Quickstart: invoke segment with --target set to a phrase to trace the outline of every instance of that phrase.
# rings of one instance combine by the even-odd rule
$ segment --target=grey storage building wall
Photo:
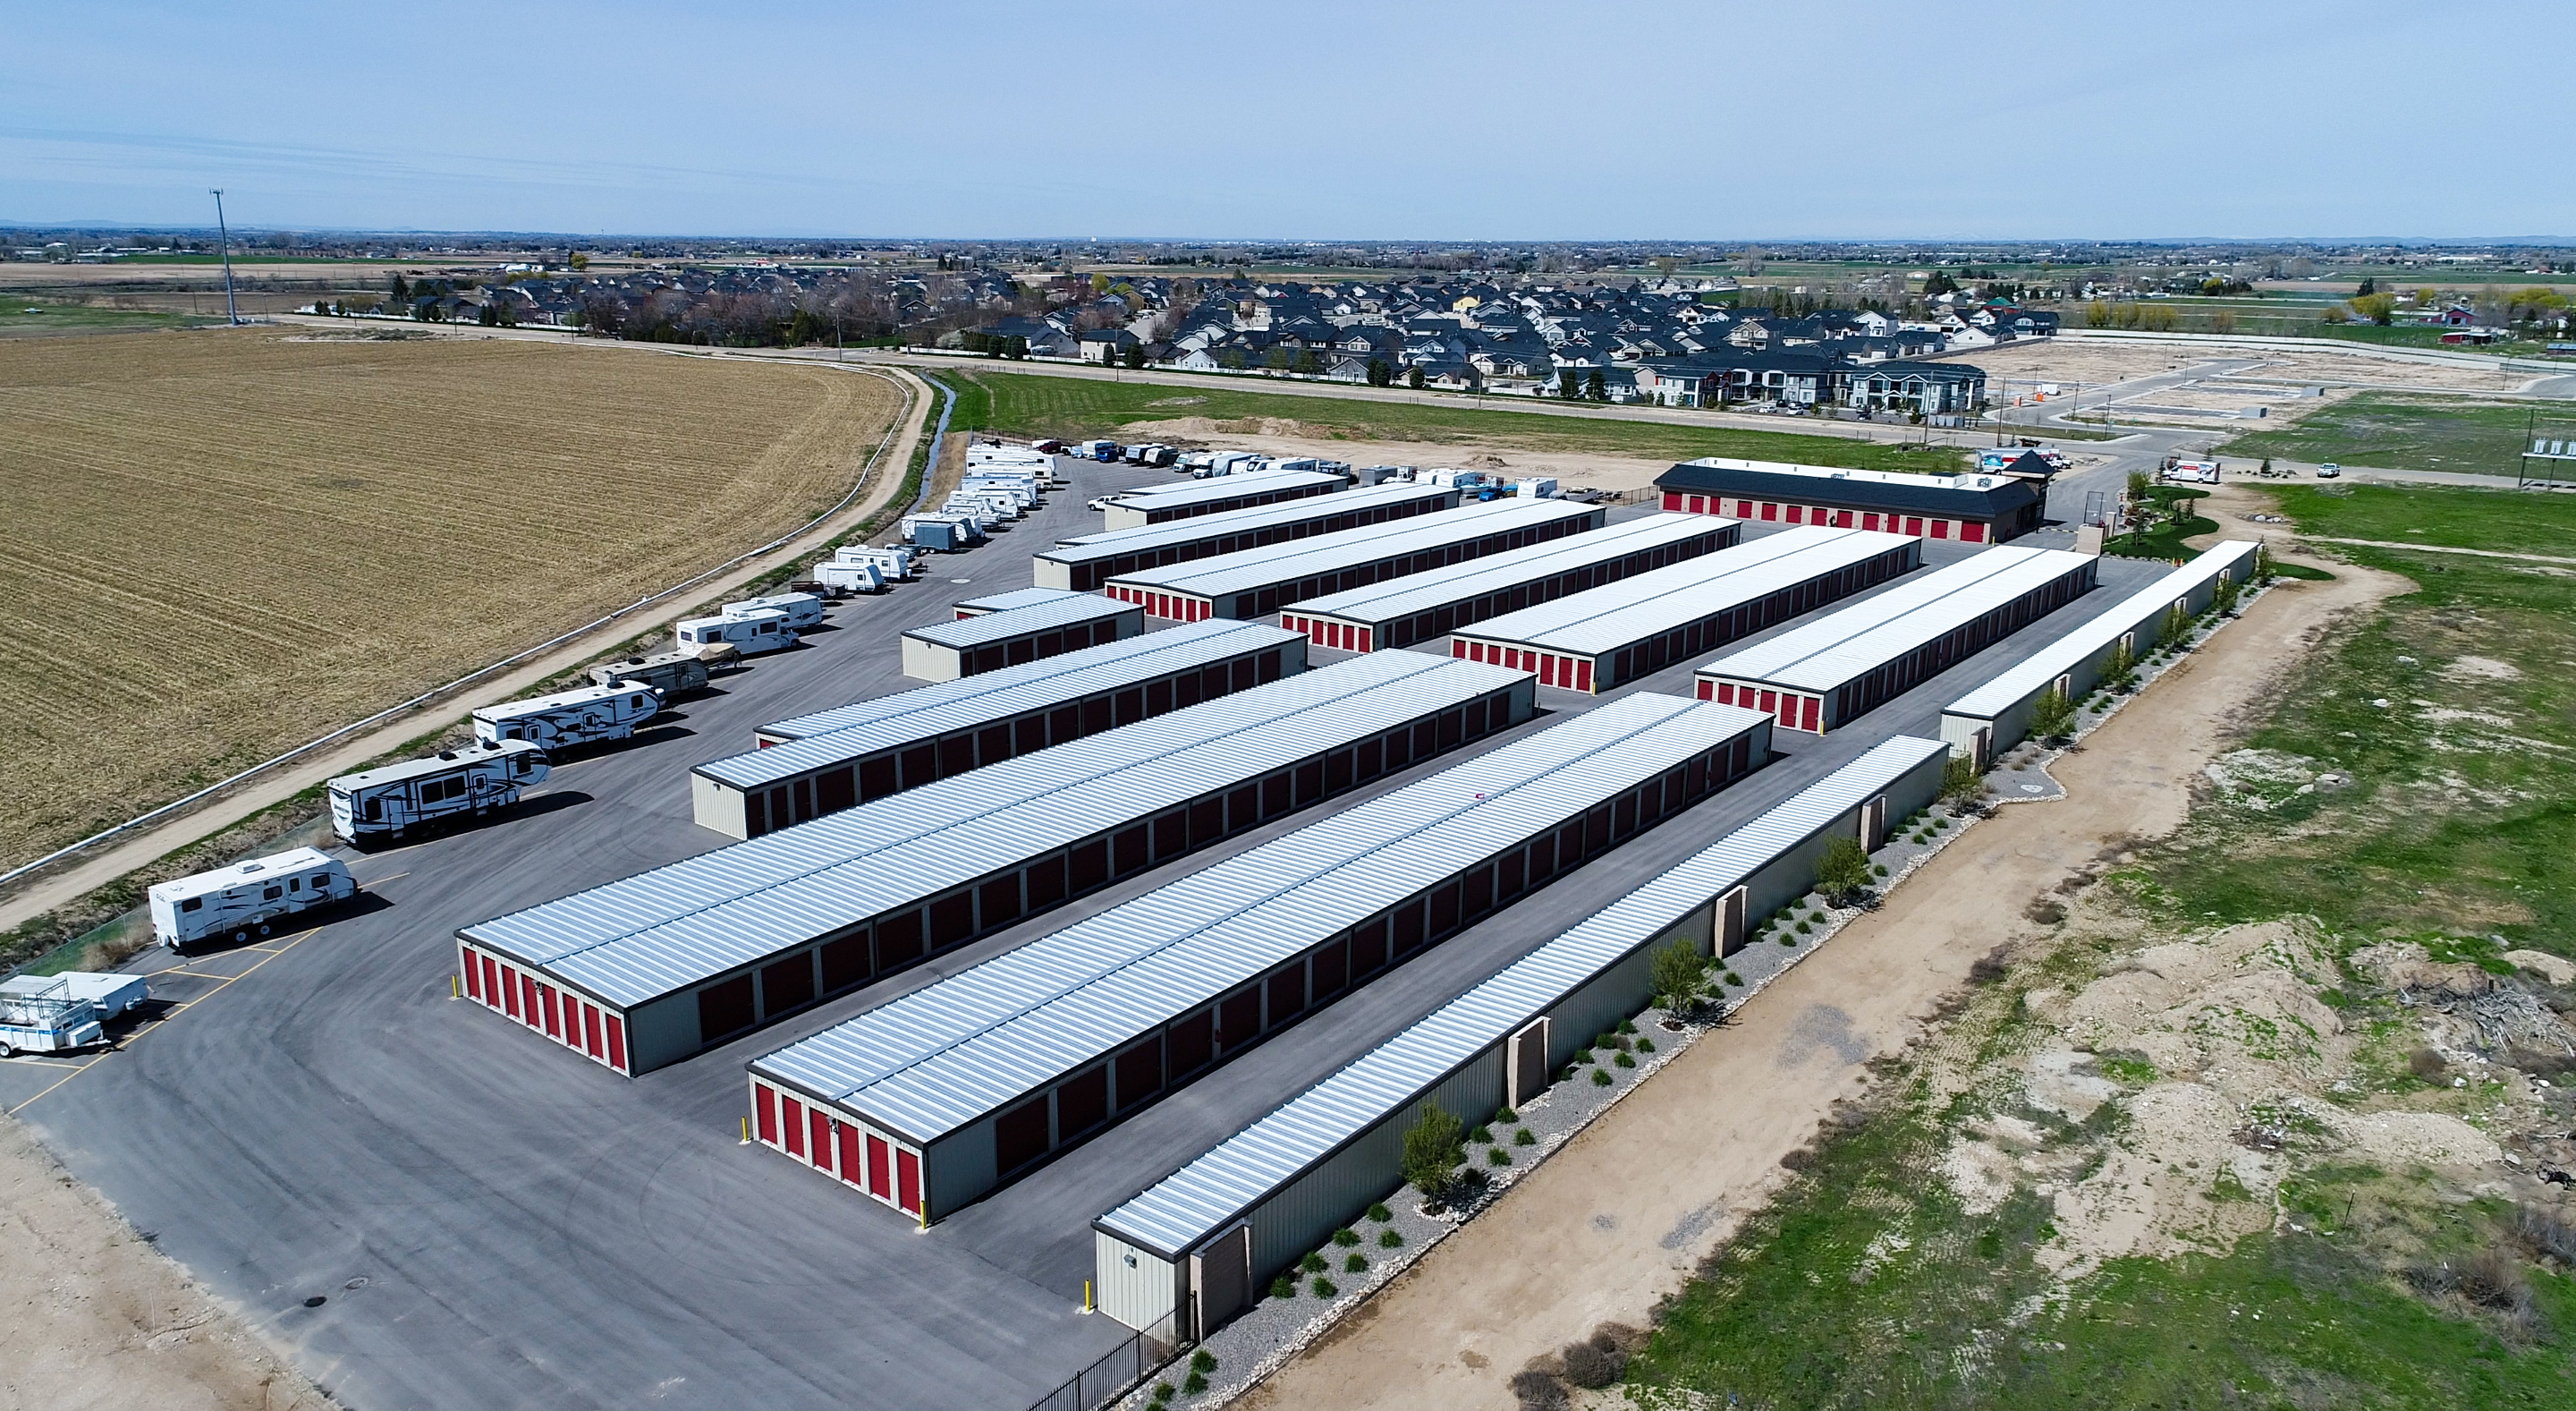
[[[1046,602],[968,615],[906,631],[900,638],[904,673],[919,679],[941,682],[993,671],[1142,634],[1142,612],[1093,595],[1065,594]]]
[[[1033,578],[1040,587],[1086,591],[1099,589],[1110,577],[1323,534],[1393,522],[1457,507],[1460,496],[1456,488],[1424,484],[1394,484],[1235,510],[1130,529],[1073,537],[1033,556]]]
[[[1888,741],[1523,958],[1093,1222],[1103,1310],[1127,1325],[1175,1339],[1203,1338],[1250,1301],[1264,1283],[1399,1184],[1403,1133],[1428,1101],[1473,1124],[1505,1105],[1518,1105],[1594,1036],[1650,1002],[1652,953],[1679,939],[1705,954],[1723,945],[1716,928],[1753,906],[1773,907],[1812,886],[1816,858],[1834,835],[1880,842],[1886,822],[1935,798],[1947,751],[1936,742],[1900,737]],[[1543,1036],[1547,1061],[1535,1080],[1512,1061],[1514,1051]]]

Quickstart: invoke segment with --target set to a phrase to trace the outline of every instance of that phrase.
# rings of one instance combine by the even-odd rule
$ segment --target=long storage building
[[[1748,773],[1768,756],[1768,720],[1751,712],[1641,694],[1611,703],[1251,850],[754,1061],[750,1077],[755,1139],[924,1221],[937,1220],[1080,1142],[1376,974]]]
[[[1422,657],[1346,662],[949,779],[460,930],[467,993],[490,1008],[557,1038],[559,1004],[593,1005],[608,1018],[607,1066],[632,1074],[670,1063],[810,1004],[1356,786],[1388,770],[1528,719],[1534,684],[1525,673]]]
[[[1107,497],[1103,507],[1104,527],[1109,530],[1131,529],[1285,501],[1340,492],[1350,484],[1348,477],[1335,472],[1289,471],[1218,477],[1179,485],[1139,487]]]
[[[2136,659],[2155,645],[2164,619],[2177,612],[2190,619],[2208,610],[2223,583],[2246,584],[2252,576],[2261,546],[2253,541],[2223,541],[2079,626],[1944,709],[1941,734],[1954,753],[1970,758],[1983,769],[1997,752],[2011,748],[2027,735],[2034,708],[2053,686],[2071,703],[2081,700],[2098,685],[2117,653],[2125,646]]]
[[[1665,510],[1725,515],[1747,521],[1871,529],[1972,543],[1999,543],[2041,526],[2045,507],[2045,486],[2012,474],[1921,475],[1710,457],[1675,465],[1656,480]]]
[[[1701,666],[1696,674],[1699,698],[1754,708],[1776,716],[1781,727],[1822,734],[1848,722],[2093,589],[2098,579],[2098,559],[2065,551],[1997,547],[1903,583],[1830,615]]]
[[[1041,602],[969,614],[903,632],[901,648],[904,674],[923,680],[950,681],[1138,635],[1144,630],[1140,610],[1090,594],[1064,593]]]
[[[1808,890],[1828,839],[1855,836],[1868,848],[1882,840],[1887,819],[1908,813],[1936,797],[1945,751],[1933,741],[1896,737],[1872,750],[1484,981],[1093,1223],[1099,1306],[1118,1321],[1166,1341],[1200,1341],[1257,1298],[1267,1281],[1401,1185],[1402,1137],[1425,1103],[1436,1103],[1468,1126],[1536,1097],[1578,1048],[1651,1002],[1653,952],[1681,941],[1703,956],[1724,952],[1726,936]]]
[[[961,600],[952,606],[953,617],[960,620],[983,616],[994,613],[1048,605],[1067,600],[1079,600],[1083,595],[1065,590],[1040,585],[1030,588],[1013,590]]]
[[[1727,549],[1483,622],[1454,635],[1452,655],[1537,672],[1543,685],[1588,693],[1602,692],[1921,567],[1920,540],[1907,536],[1809,526],[1782,530]]]
[[[693,813],[697,823],[736,838],[749,838],[965,772],[1238,692],[1305,669],[1305,639],[1270,625],[1212,621],[1180,626],[954,681],[901,692],[761,727],[760,749],[696,766],[691,779]]]
[[[1606,509],[1567,500],[1513,500],[1473,505],[1392,525],[1356,528],[1185,563],[1115,575],[1104,586],[1109,597],[1139,605],[1150,616],[1190,621],[1221,617],[1248,620],[1267,616],[1291,604],[1597,529],[1606,522]]]
[[[1080,591],[1094,591],[1116,575],[1438,512],[1457,507],[1461,492],[1450,486],[1399,483],[1206,515],[1137,528],[1075,536],[1033,556],[1033,577],[1038,586]]]
[[[1738,542],[1740,523],[1700,516],[1657,514],[1610,524],[1601,529],[1300,602],[1282,615],[1282,626],[1305,633],[1317,645],[1362,652],[1403,647],[1444,636],[1464,626],[1716,552]]]

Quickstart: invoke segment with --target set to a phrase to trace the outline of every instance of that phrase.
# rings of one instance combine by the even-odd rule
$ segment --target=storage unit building
[[[1580,1047],[1652,1001],[1652,953],[1681,939],[1704,955],[1724,952],[1725,935],[1807,891],[1828,838],[1855,835],[1868,847],[1882,841],[1885,819],[1903,816],[1936,797],[1945,750],[1931,740],[1892,738],[1484,981],[1242,1131],[1094,1221],[1097,1288],[1102,1312],[1163,1341],[1200,1341],[1256,1299],[1270,1279],[1401,1185],[1403,1134],[1428,1102],[1473,1126],[1502,1107],[1528,1103]]]
[[[1666,510],[1724,515],[1750,521],[1882,530],[1971,543],[1998,543],[2039,527],[2045,507],[2045,488],[2018,476],[1991,473],[1943,476],[1859,470],[1711,457],[1675,465],[1656,480]]]
[[[1345,475],[1308,470],[1231,476],[1179,485],[1139,487],[1108,497],[1103,510],[1105,530],[1122,530],[1338,492],[1350,484]]]
[[[1144,617],[1138,608],[1089,594],[1065,594],[1049,602],[963,617],[906,631],[901,637],[904,674],[928,681],[951,681],[1142,634]]]
[[[2084,699],[2095,687],[2122,646],[2140,658],[2156,644],[2165,617],[2177,611],[2192,618],[2208,610],[2222,582],[2248,583],[2261,548],[2253,541],[2224,541],[2082,624],[1944,709],[1941,734],[1954,753],[1974,760],[1980,768],[2026,736],[2034,707],[2053,686],[2071,703]]]
[[[1317,645],[1362,652],[1403,647],[1438,638],[1466,625],[1708,554],[1735,544],[1742,528],[1736,522],[1699,516],[1656,514],[1609,525],[1596,531],[1520,548],[1394,580],[1309,599],[1282,613],[1281,626],[1304,633]]]
[[[1073,537],[1033,557],[1033,577],[1040,586],[1079,591],[1096,590],[1112,576],[1300,538],[1394,521],[1457,507],[1460,494],[1447,486],[1398,484],[1288,501],[1135,528]]]
[[[1366,783],[1389,768],[1390,737],[1434,753],[1526,720],[1535,684],[1524,674],[1425,657],[1383,666],[1373,659],[1295,677],[898,795],[460,930],[467,997],[569,1044],[575,1031],[559,1028],[558,993],[596,1007],[606,1021],[600,1060],[626,1074],[649,1070],[1147,869]]]
[[[1775,713],[1782,727],[1820,734],[1835,729],[2084,594],[2097,585],[2098,559],[2068,551],[1993,548],[1704,665],[1696,672],[1699,697]]]
[[[1305,669],[1305,640],[1272,626],[1218,621],[1173,628],[961,680],[912,690],[761,728],[761,749],[696,766],[691,781],[694,818],[699,824],[740,839],[751,837],[945,778],[1251,688]]]
[[[960,620],[1003,612],[1086,598],[1085,594],[1038,586],[962,600],[952,606],[953,618]]]
[[[750,1066],[754,1138],[929,1223],[1014,1179],[1384,970],[1748,773],[1767,757],[1768,720],[1750,712],[1642,694],[1611,703],[1232,858],[758,1059]],[[1370,663],[1418,655],[1393,652],[1356,659]]]
[[[1595,694],[1805,613],[1920,567],[1922,541],[1908,536],[1807,526],[1780,531],[1727,549],[1460,629],[1451,643],[1453,656],[1537,671],[1543,685]]]
[[[1247,620],[1264,617],[1294,603],[1598,529],[1606,522],[1606,509],[1561,500],[1509,501],[1473,505],[1396,524],[1351,529],[1159,568],[1141,569],[1112,576],[1103,590],[1112,598],[1140,605],[1149,615],[1189,621],[1223,617]]]

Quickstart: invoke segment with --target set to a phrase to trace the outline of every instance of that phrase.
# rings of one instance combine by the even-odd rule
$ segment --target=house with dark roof
[[[1756,523],[1799,524],[1884,531],[1971,543],[1999,543],[2040,527],[2045,509],[2044,487],[2020,476],[1986,473],[1940,476],[1834,468],[1713,457],[1677,464],[1656,479],[1665,511],[1724,515]]]

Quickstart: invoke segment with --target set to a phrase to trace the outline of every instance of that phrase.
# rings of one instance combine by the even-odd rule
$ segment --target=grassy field
[[[2365,392],[2315,411],[2289,426],[2242,435],[2220,448],[2223,454],[2239,458],[2270,456],[2312,463],[2329,461],[2389,468],[2443,470],[2506,476],[2515,475],[2530,413],[2526,406]],[[2559,435],[2576,435],[2576,429],[2560,429]]]
[[[21,861],[687,577],[819,512],[843,495],[900,404],[885,381],[833,371],[515,342],[320,340],[245,329],[0,342],[0,411],[11,431],[0,473],[13,531],[0,549],[1,688],[15,707],[10,769],[0,772],[0,862]]]
[[[1414,441],[1447,445],[1513,447],[1539,452],[1584,452],[1676,461],[1711,455],[1883,470],[1946,472],[1962,468],[1965,454],[1949,447],[1892,445],[1834,437],[1352,399],[1239,391],[1218,384],[1203,388],[966,370],[950,379],[962,392],[955,426],[1019,435],[1082,438],[1106,434],[1134,422],[1197,416],[1258,431],[1260,421],[1295,422],[1305,436],[1360,441]]]
[[[2566,1206],[2499,1180],[2506,1168],[2359,1158],[2337,1142],[2396,1113],[2542,1149],[2576,1121],[2576,1101],[2496,1066],[2459,1069],[2422,1047],[2439,1020],[2423,994],[2405,995],[2364,948],[2414,943],[2428,959],[2510,974],[2500,951],[2576,949],[2576,576],[2539,566],[2392,550],[2354,550],[2351,557],[2421,584],[2313,655],[2228,765],[2245,784],[2199,803],[2182,833],[2104,879],[2040,945],[1972,998],[1920,1060],[1893,1064],[1864,1122],[1822,1143],[1811,1166],[1684,1290],[1626,1376],[1645,1401],[1753,1407],[2504,1407],[2566,1405],[2576,1374],[2576,1291]],[[2339,495],[2301,487],[2283,498],[2304,529],[2378,538],[2413,517],[2464,546],[2512,550],[2537,533],[2523,499],[2447,489]],[[2243,959],[2207,961],[2207,983],[2160,1021],[2142,945],[2170,970],[2238,926],[2277,937]],[[2188,1220],[2164,1253],[2072,1260],[2074,1226],[2106,1209],[2110,1222]],[[2114,1093],[2077,1121],[2041,1102],[2036,1054],[2061,1046]],[[2165,1094],[2236,1082],[2274,1095],[2215,1107],[2197,1146],[2181,1145]],[[2133,1012],[2171,1066],[2196,1050],[2200,1073],[2163,1074],[2146,1053],[2075,1036]],[[2000,1144],[2008,1185],[1967,1200],[1959,1151]],[[2299,793],[2292,784],[2323,769],[2351,784]],[[2576,999],[2576,987],[2539,988],[2553,1008]]]
[[[223,322],[218,317],[66,304],[32,304],[20,299],[0,302],[0,335],[23,337],[75,331],[123,330],[138,331],[206,326]]]
[[[2307,532],[2342,538],[2576,556],[2576,498],[2563,494],[2352,484],[2339,486],[2266,487]]]

